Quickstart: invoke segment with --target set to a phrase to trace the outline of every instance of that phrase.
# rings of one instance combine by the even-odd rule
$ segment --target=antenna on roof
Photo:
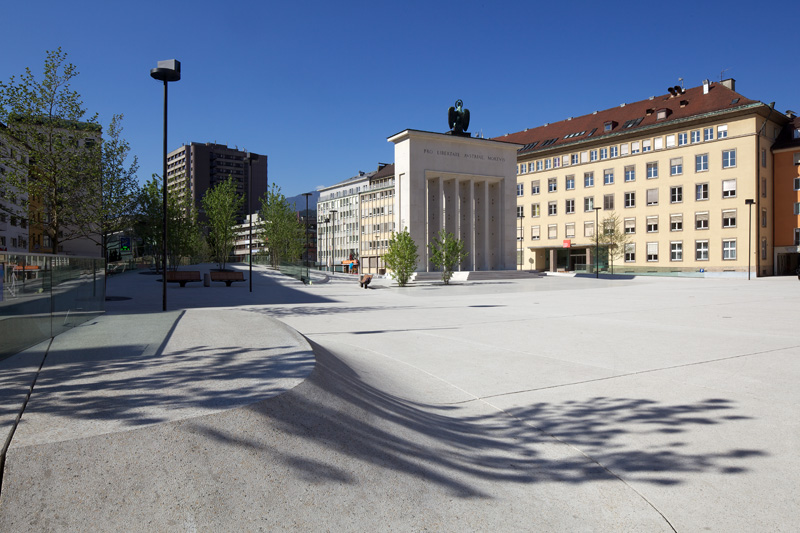
[[[722,81],[724,74],[727,71],[731,69],[729,68],[725,68],[721,70],[720,75],[720,81]]]
[[[680,77],[679,76],[679,80],[682,92],[683,92],[684,88],[684,78]]]

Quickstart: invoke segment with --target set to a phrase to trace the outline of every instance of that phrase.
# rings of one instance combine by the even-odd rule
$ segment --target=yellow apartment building
[[[377,172],[370,175],[367,183],[360,193],[360,258],[361,272],[372,274],[385,274],[386,269],[383,259],[388,247],[392,232],[397,231],[394,212],[395,190],[395,164],[381,164]]]
[[[503,136],[497,139],[525,145],[517,152],[517,199],[519,268],[553,271],[592,271],[597,258],[601,271],[607,268],[608,255],[603,248],[595,258],[595,225],[615,213],[629,241],[614,262],[615,273],[679,272],[685,275],[724,276],[771,275],[775,272],[774,179],[772,146],[788,119],[764,103],[737,94],[733,79],[691,88],[670,87],[667,94]]]

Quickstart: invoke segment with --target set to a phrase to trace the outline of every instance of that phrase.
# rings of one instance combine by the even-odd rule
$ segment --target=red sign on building
[[[571,240],[569,239],[565,239],[567,240],[563,240],[562,248],[571,248]]]

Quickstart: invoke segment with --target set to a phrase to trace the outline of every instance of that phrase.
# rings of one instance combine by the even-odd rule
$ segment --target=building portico
[[[516,152],[520,145],[459,135],[444,134],[411,130],[406,130],[389,138],[395,145],[396,204],[395,209],[396,226],[399,232],[406,228],[419,248],[418,271],[434,271],[428,246],[442,229],[455,235],[464,242],[469,255],[461,266],[460,270],[495,270],[514,269],[516,264],[516,221],[515,216],[516,194]]]

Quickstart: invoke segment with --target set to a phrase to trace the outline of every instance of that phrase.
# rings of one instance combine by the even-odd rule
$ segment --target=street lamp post
[[[302,193],[306,200],[305,221],[306,246],[306,256],[305,265],[307,270],[306,274],[308,277],[309,244],[308,222],[309,212],[308,199],[313,193]]]
[[[181,77],[181,66],[178,60],[172,59],[168,60],[158,61],[157,67],[150,71],[151,77],[159,81],[163,81],[164,87],[163,110],[163,171],[162,175],[163,185],[162,197],[163,209],[163,216],[162,239],[163,246],[162,285],[162,310],[167,311],[167,295],[166,291],[167,275],[167,136],[168,82],[179,81]]]
[[[332,260],[331,258],[332,271],[335,272],[335,216],[338,211],[336,210],[331,210],[332,224]]]
[[[749,208],[748,236],[748,280],[752,279],[751,278],[751,251],[752,229],[752,207],[755,203],[755,199],[745,199],[745,203]]]
[[[521,271],[524,266],[524,246],[522,243],[524,242],[523,223],[524,213],[518,213],[519,227],[520,231],[518,236],[519,250],[518,254],[519,256],[518,260],[519,264],[519,270]]]
[[[253,179],[252,172],[252,161],[258,161],[259,157],[257,154],[246,152],[245,157],[248,167],[248,209],[247,207],[249,222],[249,292],[252,292],[252,275],[253,235],[253,222],[252,199],[252,183]]]
[[[600,207],[593,207],[596,215],[595,233],[596,239],[595,264],[596,278],[599,279],[599,213]]]

